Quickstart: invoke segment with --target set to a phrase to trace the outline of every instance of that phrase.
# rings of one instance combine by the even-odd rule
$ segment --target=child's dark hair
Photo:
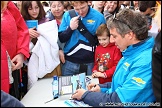
[[[106,32],[108,37],[110,37],[110,34],[109,29],[108,29],[106,24],[101,24],[96,31],[96,35],[97,37],[100,36],[105,32]]]

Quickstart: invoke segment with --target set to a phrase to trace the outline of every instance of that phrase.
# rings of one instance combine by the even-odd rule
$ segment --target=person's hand
[[[32,38],[36,38],[40,35],[35,29],[37,28],[33,27],[35,28],[30,28],[29,31],[30,37]]]
[[[105,3],[104,10],[105,11],[109,9],[109,4],[107,3]]]
[[[110,3],[106,3],[104,7],[104,11],[106,11],[106,10],[110,13],[114,12],[116,8],[115,9],[114,5],[110,5]]]
[[[99,72],[95,72],[92,74],[92,78],[96,78],[100,77],[105,78],[105,77],[104,73]]]
[[[100,92],[100,88],[98,84],[90,83],[87,87],[89,91],[98,92]]]
[[[22,66],[23,68],[24,56],[24,55],[20,53],[21,54],[18,54],[11,60],[12,64],[11,62],[12,66],[12,71],[16,70],[17,69],[21,69]]]
[[[65,59],[63,50],[59,50],[59,55],[60,59],[63,64],[65,63]]]
[[[74,99],[81,100],[82,95],[87,91],[83,89],[77,89],[75,93],[73,94],[71,98]]]
[[[75,16],[77,17],[73,17],[70,21],[70,28],[73,30],[77,29],[79,25],[79,19],[78,21],[79,16]]]
[[[93,71],[91,76],[93,77],[91,78],[95,78],[94,75],[95,72],[97,72],[97,70],[95,70]]]

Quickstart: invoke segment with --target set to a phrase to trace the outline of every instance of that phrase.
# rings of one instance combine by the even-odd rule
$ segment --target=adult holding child
[[[134,11],[129,9],[123,9],[118,13],[116,14],[108,20],[107,25],[111,35],[115,44],[120,50],[121,51],[123,56],[118,63],[111,82],[106,83],[97,85],[92,83],[93,84],[88,85],[88,91],[87,91],[83,89],[78,89],[72,97],[72,98],[83,101],[91,106],[126,106],[138,105],[141,106],[149,106],[151,102],[152,104],[155,102],[155,98],[153,93],[152,84],[152,69],[151,65],[152,59],[152,54],[151,54],[154,43],[154,38],[148,36],[148,27],[146,17],[139,12]],[[92,90],[90,89],[95,85],[97,86]]]

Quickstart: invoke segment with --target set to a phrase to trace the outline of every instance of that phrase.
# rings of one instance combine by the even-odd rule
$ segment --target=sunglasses
[[[120,22],[126,25],[132,30],[130,26],[124,22],[120,20],[117,18],[116,17],[116,13],[114,13],[113,20],[114,21],[115,20]]]

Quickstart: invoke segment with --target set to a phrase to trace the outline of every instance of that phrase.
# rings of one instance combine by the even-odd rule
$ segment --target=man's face
[[[81,17],[85,17],[87,14],[88,10],[88,6],[87,2],[85,2],[81,4],[79,3],[78,3],[73,6],[76,12],[78,12],[78,13]]]
[[[126,49],[129,44],[129,40],[127,35],[126,34],[123,38],[116,30],[116,28],[112,28],[114,29],[110,29],[110,34],[112,38],[113,42],[115,42],[115,45],[119,48],[121,52]]]

